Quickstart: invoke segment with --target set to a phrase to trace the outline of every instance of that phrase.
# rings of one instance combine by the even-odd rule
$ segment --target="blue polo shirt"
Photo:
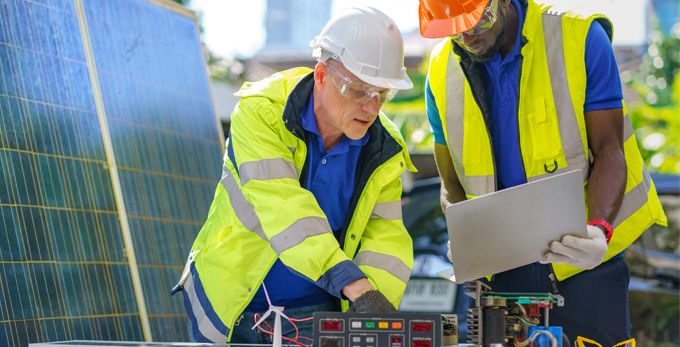
[[[307,136],[307,143],[308,177],[307,182],[301,182],[304,188],[312,192],[322,210],[325,214],[332,229],[337,230],[341,229],[347,216],[355,185],[356,167],[362,148],[367,142],[369,138],[368,131],[362,139],[355,140],[345,137],[327,153],[324,147],[322,138],[319,133],[313,107],[313,94],[312,92],[301,114],[302,124]],[[317,285],[291,272],[278,258],[264,279],[272,304],[290,309],[325,303],[334,300],[333,296]],[[250,312],[263,312],[269,308],[262,285],[245,311]],[[351,273],[357,277],[361,271],[357,269]],[[355,266],[350,261],[348,266]]]
[[[516,0],[510,2],[517,8],[519,20],[518,34],[512,51],[503,59],[499,53],[489,60],[480,64],[483,82],[485,86],[490,114],[491,130],[499,190],[526,183],[526,178],[519,150],[517,123],[517,103],[520,56],[520,38],[527,10]],[[623,98],[618,69],[609,38],[599,22],[593,21],[586,39],[585,62],[587,78],[586,95],[584,106],[584,112],[601,109],[621,108]],[[429,83],[429,75],[425,85],[426,103],[426,111],[435,143],[447,144],[438,110]]]

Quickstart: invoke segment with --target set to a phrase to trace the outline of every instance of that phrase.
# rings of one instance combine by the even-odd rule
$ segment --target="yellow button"
[[[389,323],[387,322],[379,322],[379,328],[382,329],[387,329],[389,327]]]
[[[393,322],[392,324],[392,328],[395,329],[401,329],[402,327],[402,323],[400,322]]]

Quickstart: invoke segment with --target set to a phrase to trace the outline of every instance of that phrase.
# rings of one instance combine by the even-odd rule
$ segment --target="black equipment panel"
[[[437,347],[441,346],[442,328],[442,314],[396,313],[371,313],[315,312],[313,321],[314,327],[314,346],[321,347]]]

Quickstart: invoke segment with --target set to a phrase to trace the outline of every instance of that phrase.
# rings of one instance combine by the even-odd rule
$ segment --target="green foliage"
[[[641,153],[648,168],[651,172],[666,173],[680,173],[680,80],[677,75],[680,70],[680,24],[676,23],[672,30],[671,35],[667,37],[657,30],[651,32],[648,36],[649,47],[642,60],[642,64],[634,74],[625,73],[621,75],[622,81],[630,86],[642,97],[642,101],[635,105],[631,105],[628,109]]]
[[[428,65],[429,65],[429,54],[424,57],[420,67],[416,70],[409,70],[408,73],[414,85],[411,90],[404,91],[400,91],[392,101],[383,105],[381,109],[395,124],[399,129],[406,142],[409,152],[414,153],[431,153],[433,150],[433,136],[430,132],[429,124],[426,113],[425,104],[425,83]]]
[[[630,313],[631,324],[634,326],[632,337],[636,338],[636,342],[641,346],[678,346],[680,342],[678,339],[680,327],[680,298],[677,294],[651,291],[647,292],[632,291],[629,293]]]

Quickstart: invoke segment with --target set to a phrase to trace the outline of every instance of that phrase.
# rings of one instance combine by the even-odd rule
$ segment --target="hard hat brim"
[[[413,84],[407,73],[404,73],[404,79],[391,79],[380,77],[372,77],[355,73],[357,77],[368,84],[382,88],[402,90],[412,89]]]
[[[440,38],[455,35],[473,28],[480,20],[489,1],[489,0],[479,3],[477,7],[473,12],[461,14],[447,19],[428,19],[420,5],[419,6],[419,24],[421,36],[425,38]]]

